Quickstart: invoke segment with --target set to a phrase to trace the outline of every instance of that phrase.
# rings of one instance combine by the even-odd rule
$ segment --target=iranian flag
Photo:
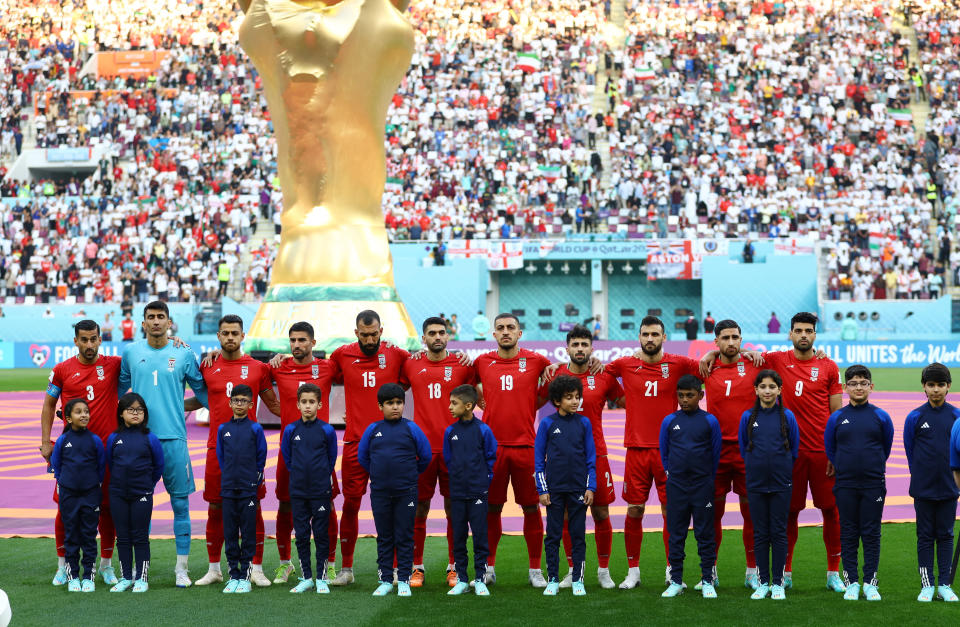
[[[869,234],[869,249],[872,251],[880,251],[883,246],[884,237],[882,233],[878,232],[871,231]]]
[[[894,120],[897,126],[907,126],[912,124],[913,119],[911,111],[908,109],[900,109],[888,108],[887,110],[888,116]]]
[[[398,177],[388,177],[385,184],[385,190],[397,193],[402,192],[403,187],[402,183],[402,179]]]
[[[651,80],[656,78],[656,74],[654,70],[650,67],[641,67],[636,69],[635,76],[636,80]]]
[[[541,62],[539,56],[533,53],[520,52],[517,56],[517,68],[525,72],[532,73],[540,70],[541,66]]]
[[[561,168],[560,166],[550,165],[540,165],[538,169],[539,174],[544,177],[549,181],[552,182],[559,178]]]

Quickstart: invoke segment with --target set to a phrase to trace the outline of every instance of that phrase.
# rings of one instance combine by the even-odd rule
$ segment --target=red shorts
[[[790,507],[791,512],[798,512],[804,509],[806,505],[807,485],[809,485],[815,507],[822,510],[836,507],[835,497],[833,493],[834,477],[827,477],[826,472],[828,460],[824,451],[817,452],[800,450],[798,457],[794,465],[792,477],[793,485]]]
[[[726,494],[731,491],[742,497],[746,497],[745,465],[739,450],[739,444],[735,442],[723,442],[722,449],[715,482],[715,500],[724,499]]]
[[[426,470],[419,475],[418,484],[418,501],[430,500],[434,496],[436,487],[439,482],[440,492],[443,497],[449,497],[449,475],[443,457],[443,453],[434,453],[430,463]]]
[[[596,475],[597,489],[594,496],[594,505],[599,506],[608,506],[616,500],[616,493],[607,455],[598,455],[596,459]]]
[[[341,463],[342,491],[345,497],[360,497],[366,493],[369,476],[367,472],[360,464],[358,460],[358,450],[359,442],[345,442],[343,445],[343,451]]]
[[[221,471],[215,448],[208,448],[205,467],[204,482],[203,499],[209,503],[221,503],[222,499],[220,494],[221,486]],[[266,494],[266,488],[265,483],[261,483],[257,492],[257,497],[262,500]]]
[[[278,460],[276,474],[276,484],[275,493],[278,501],[285,502],[290,502],[289,489],[289,472],[285,465],[282,454],[278,452]],[[331,474],[331,500],[340,494],[339,483],[335,469]]]
[[[488,494],[488,503],[495,505],[502,505],[506,503],[508,482],[512,484],[515,502],[521,506],[531,506],[539,504],[539,498],[534,480],[534,447],[516,446],[499,446],[497,452],[497,457],[494,467],[493,475]]]
[[[626,456],[622,497],[630,505],[644,505],[648,499],[651,486],[655,483],[660,503],[665,506],[666,500],[666,476],[658,448],[638,448],[628,447]]]

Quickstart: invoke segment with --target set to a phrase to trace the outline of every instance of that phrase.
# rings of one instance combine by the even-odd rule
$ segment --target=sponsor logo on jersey
[[[556,428],[552,433],[556,434],[560,434],[561,432],[562,431],[558,428]]]
[[[928,423],[926,422],[924,422],[921,426],[920,428],[923,429],[929,429],[930,427]]]
[[[118,439],[115,444],[115,445],[119,445],[123,444],[123,443],[122,439]]]
[[[314,363],[311,367],[311,376],[313,379],[317,379],[319,375],[319,365]]]
[[[588,389],[593,390],[597,389],[596,388],[596,380],[594,376],[590,374],[587,378]]]
[[[882,496],[878,496],[878,499],[877,497],[876,502],[883,502],[883,498]]]
[[[249,502],[248,507],[255,507],[255,503],[254,501],[250,501],[250,504]]]
[[[301,439],[299,435],[297,435],[292,439],[295,441],[300,441]]]
[[[386,356],[382,354],[378,354],[378,360],[379,368],[381,369],[385,369],[386,367]]]
[[[379,431],[375,433],[374,437],[382,437],[381,431],[380,433]]]
[[[241,379],[246,379],[248,375],[249,371],[249,367],[245,365],[241,367]]]
[[[742,362],[738,362],[737,365],[737,372],[738,376],[742,377],[746,375],[745,368],[745,364]]]
[[[454,434],[451,439],[451,441],[458,441],[458,436],[455,434]]]
[[[662,365],[661,363],[661,368],[662,378],[666,379],[669,378],[669,364],[665,363],[663,363]]]
[[[819,373],[819,368],[817,367],[812,367],[810,373],[810,380],[813,381],[817,381]]]
[[[318,509],[317,511],[319,512],[323,512],[327,511],[325,507],[321,505]]]
[[[226,431],[223,436],[224,438],[228,437],[231,437],[231,435],[229,431]]]
[[[844,419],[840,424],[849,424],[850,421],[848,419]]]
[[[708,502],[705,507],[706,508],[711,508],[713,507],[711,502]]]
[[[758,428],[759,426],[757,422],[754,422],[752,426],[754,428]]]
[[[82,375],[78,372],[76,372],[71,375],[71,378],[79,377]]]
[[[148,500],[146,496],[145,496],[140,499],[140,502],[147,502]]]
[[[168,368],[167,368],[169,372],[174,372],[176,364],[176,358],[169,358],[168,361]]]
[[[673,430],[681,430],[680,426],[679,425],[675,425],[673,428]]]
[[[527,361],[526,358],[520,358],[518,363],[519,365],[519,372],[523,374],[526,370],[527,365]]]
[[[105,375],[103,366],[96,366],[96,373],[99,381],[101,381],[105,380]]]
[[[453,372],[453,370],[451,366],[445,366],[444,369],[444,381],[447,382],[451,381]]]
[[[70,448],[72,447],[72,443],[68,442],[65,446],[64,448]]]
[[[415,506],[414,502],[411,501],[408,505],[408,507],[415,507]]]
[[[477,505],[482,505],[483,502],[482,499],[476,499],[478,500],[474,503]]]

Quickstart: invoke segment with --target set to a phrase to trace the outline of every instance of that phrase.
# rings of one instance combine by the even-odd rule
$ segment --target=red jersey
[[[269,366],[247,355],[243,355],[235,360],[227,360],[221,357],[208,367],[201,365],[200,370],[207,388],[209,405],[209,421],[208,448],[216,447],[217,434],[219,426],[231,420],[233,413],[230,403],[230,396],[235,386],[248,385],[253,391],[253,404],[250,406],[248,416],[251,420],[256,421],[259,395],[263,390],[273,390]]]
[[[753,408],[757,398],[754,387],[755,378],[759,370],[750,359],[740,358],[736,363],[725,364],[718,360],[705,382],[706,402],[707,412],[715,416],[719,422],[724,443],[738,442],[740,421],[743,413]]]
[[[329,360],[316,358],[308,364],[297,364],[292,357],[288,357],[276,368],[271,369],[272,377],[277,386],[277,391],[281,408],[281,427],[283,428],[301,418],[297,402],[297,391],[300,386],[306,383],[312,383],[320,387],[322,396],[321,400],[322,404],[317,413],[317,418],[325,422],[329,422],[330,395],[333,378],[333,367]]]
[[[121,357],[100,355],[92,365],[83,365],[76,356],[54,365],[48,380],[47,395],[60,400],[61,410],[68,401],[78,398],[84,399],[89,406],[91,418],[87,429],[105,441],[117,428],[118,389]]]
[[[450,392],[459,385],[476,383],[476,375],[473,367],[461,365],[457,356],[449,355],[444,359],[437,362],[431,361],[425,357],[417,360],[410,359],[405,362],[401,370],[400,383],[410,386],[414,402],[414,420],[429,440],[433,454],[443,453],[443,436],[446,428],[455,421],[450,415],[449,406]]]
[[[496,351],[485,353],[476,358],[474,363],[479,381],[482,385],[486,407],[483,413],[483,418],[493,432],[498,444],[506,446],[533,446],[535,438],[534,426],[536,418],[539,379],[544,369],[551,363],[544,355],[525,349],[519,349],[518,355],[510,359],[502,359]]]
[[[698,363],[689,357],[664,353],[662,360],[652,364],[632,356],[621,357],[607,366],[604,371],[622,380],[627,400],[624,439],[624,446],[638,448],[659,448],[659,435],[662,420],[678,408],[676,385],[679,378],[687,374],[697,374],[699,370]]]
[[[344,384],[346,410],[346,429],[343,442],[359,442],[367,426],[383,418],[377,400],[377,391],[384,383],[398,383],[402,365],[409,357],[409,353],[402,349],[382,342],[376,354],[368,356],[362,352],[358,343],[352,343],[338,347],[328,359],[333,367],[333,380]]]
[[[122,336],[124,340],[128,341],[133,340],[135,331],[135,322],[131,319],[123,319],[120,324],[122,332]]]
[[[589,418],[591,423],[596,455],[607,455],[607,449],[602,427],[602,413],[607,401],[616,401],[624,396],[624,391],[617,379],[605,371],[595,376],[589,373],[579,374],[574,373],[569,370],[569,364],[563,364],[557,371],[556,376],[566,375],[579,378],[583,386],[583,393],[578,412]],[[549,398],[548,388],[549,384],[545,383],[540,387],[540,398]]]
[[[831,413],[829,399],[831,395],[843,393],[839,380],[839,368],[830,358],[802,360],[797,359],[792,349],[787,351],[763,353],[768,366],[776,371],[783,378],[783,387],[781,395],[785,407],[793,412],[797,420],[800,434],[799,449],[810,451],[824,451],[824,435],[825,427]]]

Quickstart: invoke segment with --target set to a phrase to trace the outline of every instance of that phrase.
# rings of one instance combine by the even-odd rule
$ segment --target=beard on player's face
[[[590,357],[587,353],[578,351],[570,355],[570,361],[574,364],[580,366],[586,364],[589,360]]]
[[[722,350],[722,354],[727,357],[734,357],[740,353],[740,344],[730,343],[725,346]]]
[[[642,350],[644,354],[651,356],[658,354],[661,350],[662,346],[662,341],[658,343],[652,342],[648,342],[642,345]]]
[[[503,349],[508,350],[517,346],[518,340],[512,337],[506,336],[508,337],[502,337],[497,340],[498,346]]]
[[[307,347],[298,346],[291,348],[291,353],[294,358],[299,360],[304,358],[308,354],[309,350]]]
[[[362,353],[367,356],[371,356],[375,355],[378,351],[380,343],[379,344],[379,337],[377,340],[371,343],[366,344],[362,341],[358,341],[358,343]]]
[[[447,345],[447,341],[443,339],[437,338],[427,344],[428,350],[434,353],[438,353],[442,352],[446,349]]]
[[[812,345],[812,340],[805,338],[799,338],[793,340],[793,344],[795,349],[803,351],[806,351],[810,349]]]

